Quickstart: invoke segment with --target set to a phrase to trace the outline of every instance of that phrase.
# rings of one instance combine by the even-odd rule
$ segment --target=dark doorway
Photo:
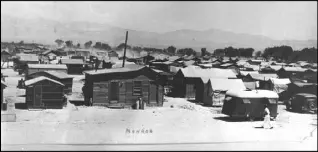
[[[118,101],[119,99],[119,82],[111,82],[110,87],[110,101]]]

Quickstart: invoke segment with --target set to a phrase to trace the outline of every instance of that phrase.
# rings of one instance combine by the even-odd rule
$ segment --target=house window
[[[133,96],[142,96],[142,82],[140,81],[134,81],[133,86]]]

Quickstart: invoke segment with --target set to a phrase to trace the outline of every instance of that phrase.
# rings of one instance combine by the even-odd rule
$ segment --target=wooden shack
[[[195,97],[196,89],[200,84],[201,78],[237,78],[235,72],[234,74],[232,70],[226,69],[221,69],[215,68],[205,69],[201,69],[200,67],[188,66],[190,67],[180,69],[176,74],[173,79],[174,84],[173,85],[173,93],[174,95],[182,98],[186,98],[190,100],[195,100]]]
[[[54,71],[39,71],[26,76],[25,79],[26,80],[32,79],[43,76],[57,81],[62,83],[63,85],[64,83],[64,92],[65,94],[69,94],[72,93],[73,79],[73,78],[68,75],[68,74],[64,72]]]
[[[206,90],[202,98],[204,99],[202,103],[209,106],[222,106],[224,101],[226,92],[229,90],[243,90],[241,91],[246,90],[246,88],[242,80],[240,79],[232,79],[210,78],[207,83],[206,86]]]
[[[1,108],[2,110],[4,106],[3,105],[5,100],[3,92],[4,92],[4,90],[7,86],[4,81],[1,80]]]
[[[27,107],[32,109],[34,108],[38,108],[43,109],[41,108],[50,109],[61,109],[66,103],[66,102],[63,91],[65,86],[61,83],[55,80],[45,77],[41,76],[36,78],[25,81],[26,91],[26,101]]]
[[[138,98],[141,97],[146,104],[146,106],[162,106],[163,104],[164,89],[158,73],[145,66],[137,66],[129,67],[108,69],[88,71],[85,71],[85,83],[83,89],[84,96],[85,98],[85,102],[90,105],[98,105],[110,107],[114,107],[129,108],[133,106]]]
[[[21,74],[23,74],[21,73],[25,72],[26,67],[27,69],[27,64],[38,64],[39,62],[39,57],[35,55],[31,54],[26,54],[20,53],[22,54],[17,54],[13,59],[14,66],[14,70],[18,70],[20,75]]]
[[[67,73],[67,69],[66,65],[62,65],[50,64],[27,64],[27,66],[25,70],[25,76],[27,80],[27,76],[34,73],[41,71],[53,71],[51,70],[62,72]]]
[[[70,74],[82,74],[83,72],[84,66],[85,64],[83,60],[81,59],[61,59],[61,64],[65,64],[67,67],[67,73]]]

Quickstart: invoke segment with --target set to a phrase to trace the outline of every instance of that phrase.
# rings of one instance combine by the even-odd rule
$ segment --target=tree
[[[106,50],[111,50],[111,48],[108,44],[104,43],[101,43],[101,48],[99,49]]]
[[[20,41],[19,43],[20,45],[25,43],[23,42],[25,41]]]
[[[261,51],[257,51],[256,53],[255,51],[255,57],[261,57],[262,56],[262,52]]]
[[[80,48],[80,43],[78,43],[77,46],[77,48]]]
[[[101,49],[102,44],[100,43],[102,42],[96,42],[94,46],[93,47],[97,49]]]
[[[66,46],[70,48],[71,47],[73,47],[73,42],[70,40],[69,40],[65,42]]]
[[[172,46],[170,46],[167,48],[167,52],[173,54],[177,53],[176,52],[176,47]]]
[[[126,43],[122,43],[116,47],[117,50],[121,50],[125,48],[125,44]],[[131,49],[131,45],[130,47],[127,43],[127,48],[126,46],[127,49]]]
[[[180,49],[176,52],[179,54],[184,55],[188,55],[188,56],[192,55],[196,55],[196,52],[191,48],[182,48],[184,49]]]
[[[201,48],[201,56],[203,56],[207,55],[207,51],[206,48]]]
[[[89,41],[85,43],[84,46],[86,49],[90,48],[92,44],[92,41]]]
[[[55,44],[56,42],[59,47],[64,43],[64,41],[60,39],[56,39],[58,40],[55,40]]]

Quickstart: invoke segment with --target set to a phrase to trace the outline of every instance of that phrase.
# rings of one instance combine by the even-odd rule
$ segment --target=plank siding
[[[126,104],[131,103],[133,103],[131,101],[135,98],[131,95],[134,94],[132,92],[133,84],[132,80],[126,80],[126,84],[125,82],[126,86],[126,97],[125,95],[126,103],[125,101]]]
[[[121,81],[121,83],[119,87],[119,102],[121,103],[125,103],[126,101],[126,84],[125,86],[126,82],[125,81]]]
[[[96,103],[107,103],[110,101],[108,100],[109,94],[108,89],[109,83],[107,82],[97,82],[99,83],[94,83],[93,90],[93,102]]]
[[[142,98],[144,102],[148,103],[149,99],[149,89],[150,85],[148,80],[143,80],[142,83]]]

